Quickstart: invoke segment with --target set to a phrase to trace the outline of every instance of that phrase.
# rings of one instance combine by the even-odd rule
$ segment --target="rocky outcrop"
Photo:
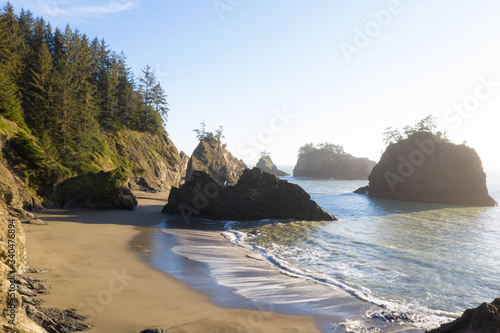
[[[128,180],[128,176],[123,169],[117,169],[107,172],[101,171],[98,173],[91,173],[66,180],[57,187],[56,192],[56,201],[60,207],[67,208],[72,208],[77,207],[106,209],[104,208],[135,210],[138,203],[135,197],[129,188],[123,187]]]
[[[481,206],[493,206],[497,204],[488,194],[486,179],[481,160],[475,150],[463,144],[458,145],[442,140],[438,136],[428,132],[418,132],[397,143],[389,145],[370,175],[368,188],[359,189],[359,193],[365,191],[372,197],[394,200],[428,202],[451,204]]]
[[[184,183],[185,183],[186,178],[186,174],[190,158],[184,151],[182,151],[180,152],[181,164],[181,173],[182,175],[179,186],[180,185]]]
[[[496,298],[492,303],[482,303],[479,307],[472,309],[467,309],[461,317],[450,323],[444,324],[438,328],[427,332],[430,333],[476,333],[480,332],[485,333],[500,333],[500,298]]]
[[[279,170],[278,169],[269,156],[262,156],[259,160],[256,166],[257,168],[261,168],[264,171],[275,175],[280,177],[289,176],[289,174],[283,171]]]
[[[25,184],[4,160],[0,159],[0,309],[0,332],[25,333],[70,332],[76,329],[83,330],[90,327],[83,322],[83,317],[75,315],[73,319],[65,314],[72,310],[63,311],[40,308],[41,301],[36,297],[41,294],[46,294],[49,287],[27,274],[42,273],[27,266],[27,255],[25,246],[26,240],[22,223],[28,223],[40,225],[45,223],[24,209],[42,209],[40,199],[30,192]],[[0,132],[0,148],[1,148],[3,140]]]
[[[186,220],[191,216],[216,220],[229,220],[250,221],[266,219],[288,219],[314,221],[328,221],[337,220],[334,216],[324,210],[312,200],[309,195],[298,185],[289,183],[285,180],[281,180],[276,176],[265,172],[261,169],[255,168],[251,170],[246,169],[235,186],[224,187],[219,184],[208,174],[198,171],[193,172],[191,179],[179,188],[172,188],[168,202],[163,208],[162,213],[183,215]]]
[[[196,171],[201,171],[209,174],[220,186],[228,185],[232,185],[236,184],[239,178],[247,167],[243,161],[235,158],[219,141],[215,140],[203,139],[194,151],[189,161],[186,173],[186,182],[190,180],[195,170]]]
[[[376,162],[372,161],[367,158],[357,158],[347,154],[338,154],[331,151],[321,149],[317,149],[300,155],[293,171],[293,177],[307,177],[323,179],[360,180],[367,179]]]
[[[128,130],[125,130],[114,133],[108,133],[105,138],[108,143],[108,151],[97,161],[100,169],[109,170],[121,167],[125,167],[129,171],[130,177],[128,186],[133,190],[138,190],[152,192],[168,192],[172,186],[179,186],[186,171],[186,158],[181,155],[173,143],[165,133],[160,135],[147,133],[141,133]]]

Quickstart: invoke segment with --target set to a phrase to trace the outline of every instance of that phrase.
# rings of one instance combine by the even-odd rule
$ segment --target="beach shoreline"
[[[78,313],[87,317],[87,321],[92,327],[88,333],[109,332],[135,333],[147,328],[158,327],[170,332],[319,332],[313,318],[239,309],[221,307],[212,303],[208,297],[174,278],[147,265],[130,246],[130,241],[141,232],[136,227],[157,225],[164,217],[159,211],[166,200],[166,194],[153,194],[138,192],[139,207],[135,212],[122,211],[77,209],[71,210],[53,209],[37,215],[48,222],[47,226],[25,225],[29,266],[38,269],[49,269],[47,273],[30,274],[46,282],[51,287],[48,294],[40,297],[43,301],[42,308],[77,309]]]

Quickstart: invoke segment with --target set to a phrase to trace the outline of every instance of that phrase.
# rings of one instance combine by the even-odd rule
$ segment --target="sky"
[[[500,114],[500,2],[488,0],[418,0],[302,0],[167,0],[159,1],[137,0],[92,1],[69,0],[11,0],[16,12],[23,8],[61,28],[68,24],[91,37],[103,38],[113,51],[126,53],[128,65],[138,77],[146,64],[152,67],[166,91],[170,110],[166,129],[177,148],[191,154],[198,143],[194,131],[204,121],[211,132],[222,125],[228,149],[249,166],[255,165],[261,151],[268,151],[276,165],[295,165],[299,147],[307,143],[329,142],[343,145],[349,154],[378,161],[384,149],[383,134],[384,128],[410,125],[430,114],[436,115],[438,126],[455,143],[466,142],[478,152],[486,169],[500,168],[500,158],[498,154]]]

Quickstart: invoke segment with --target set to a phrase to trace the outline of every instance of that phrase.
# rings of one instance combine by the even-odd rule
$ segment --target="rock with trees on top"
[[[322,143],[315,146],[313,143],[309,143],[299,148],[298,160],[293,172],[293,177],[307,177],[325,179],[335,179],[350,180],[367,179],[372,169],[376,162],[372,161],[367,158],[357,158],[345,152],[344,146],[330,143]]]
[[[448,140],[445,134],[435,131],[434,116],[428,116],[414,126],[406,126],[403,132],[396,130],[386,130],[385,142],[389,144],[378,163],[370,174],[368,186],[357,190],[358,193],[367,193],[372,197],[394,200],[426,202],[478,206],[493,206],[497,204],[494,199],[489,196],[486,184],[486,175],[483,170],[481,159],[475,150],[464,144],[457,145]]]

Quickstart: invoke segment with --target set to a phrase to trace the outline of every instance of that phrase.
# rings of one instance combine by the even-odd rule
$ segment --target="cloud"
[[[131,10],[136,7],[138,0],[87,1],[69,0],[29,0],[27,1],[18,1],[24,9],[29,10],[35,14],[33,15],[43,17],[51,21],[62,22],[69,22],[73,23],[81,21],[85,21],[91,18],[101,17],[117,13]],[[20,10],[20,8],[16,8],[16,10]],[[15,3],[13,4],[17,7]]]

